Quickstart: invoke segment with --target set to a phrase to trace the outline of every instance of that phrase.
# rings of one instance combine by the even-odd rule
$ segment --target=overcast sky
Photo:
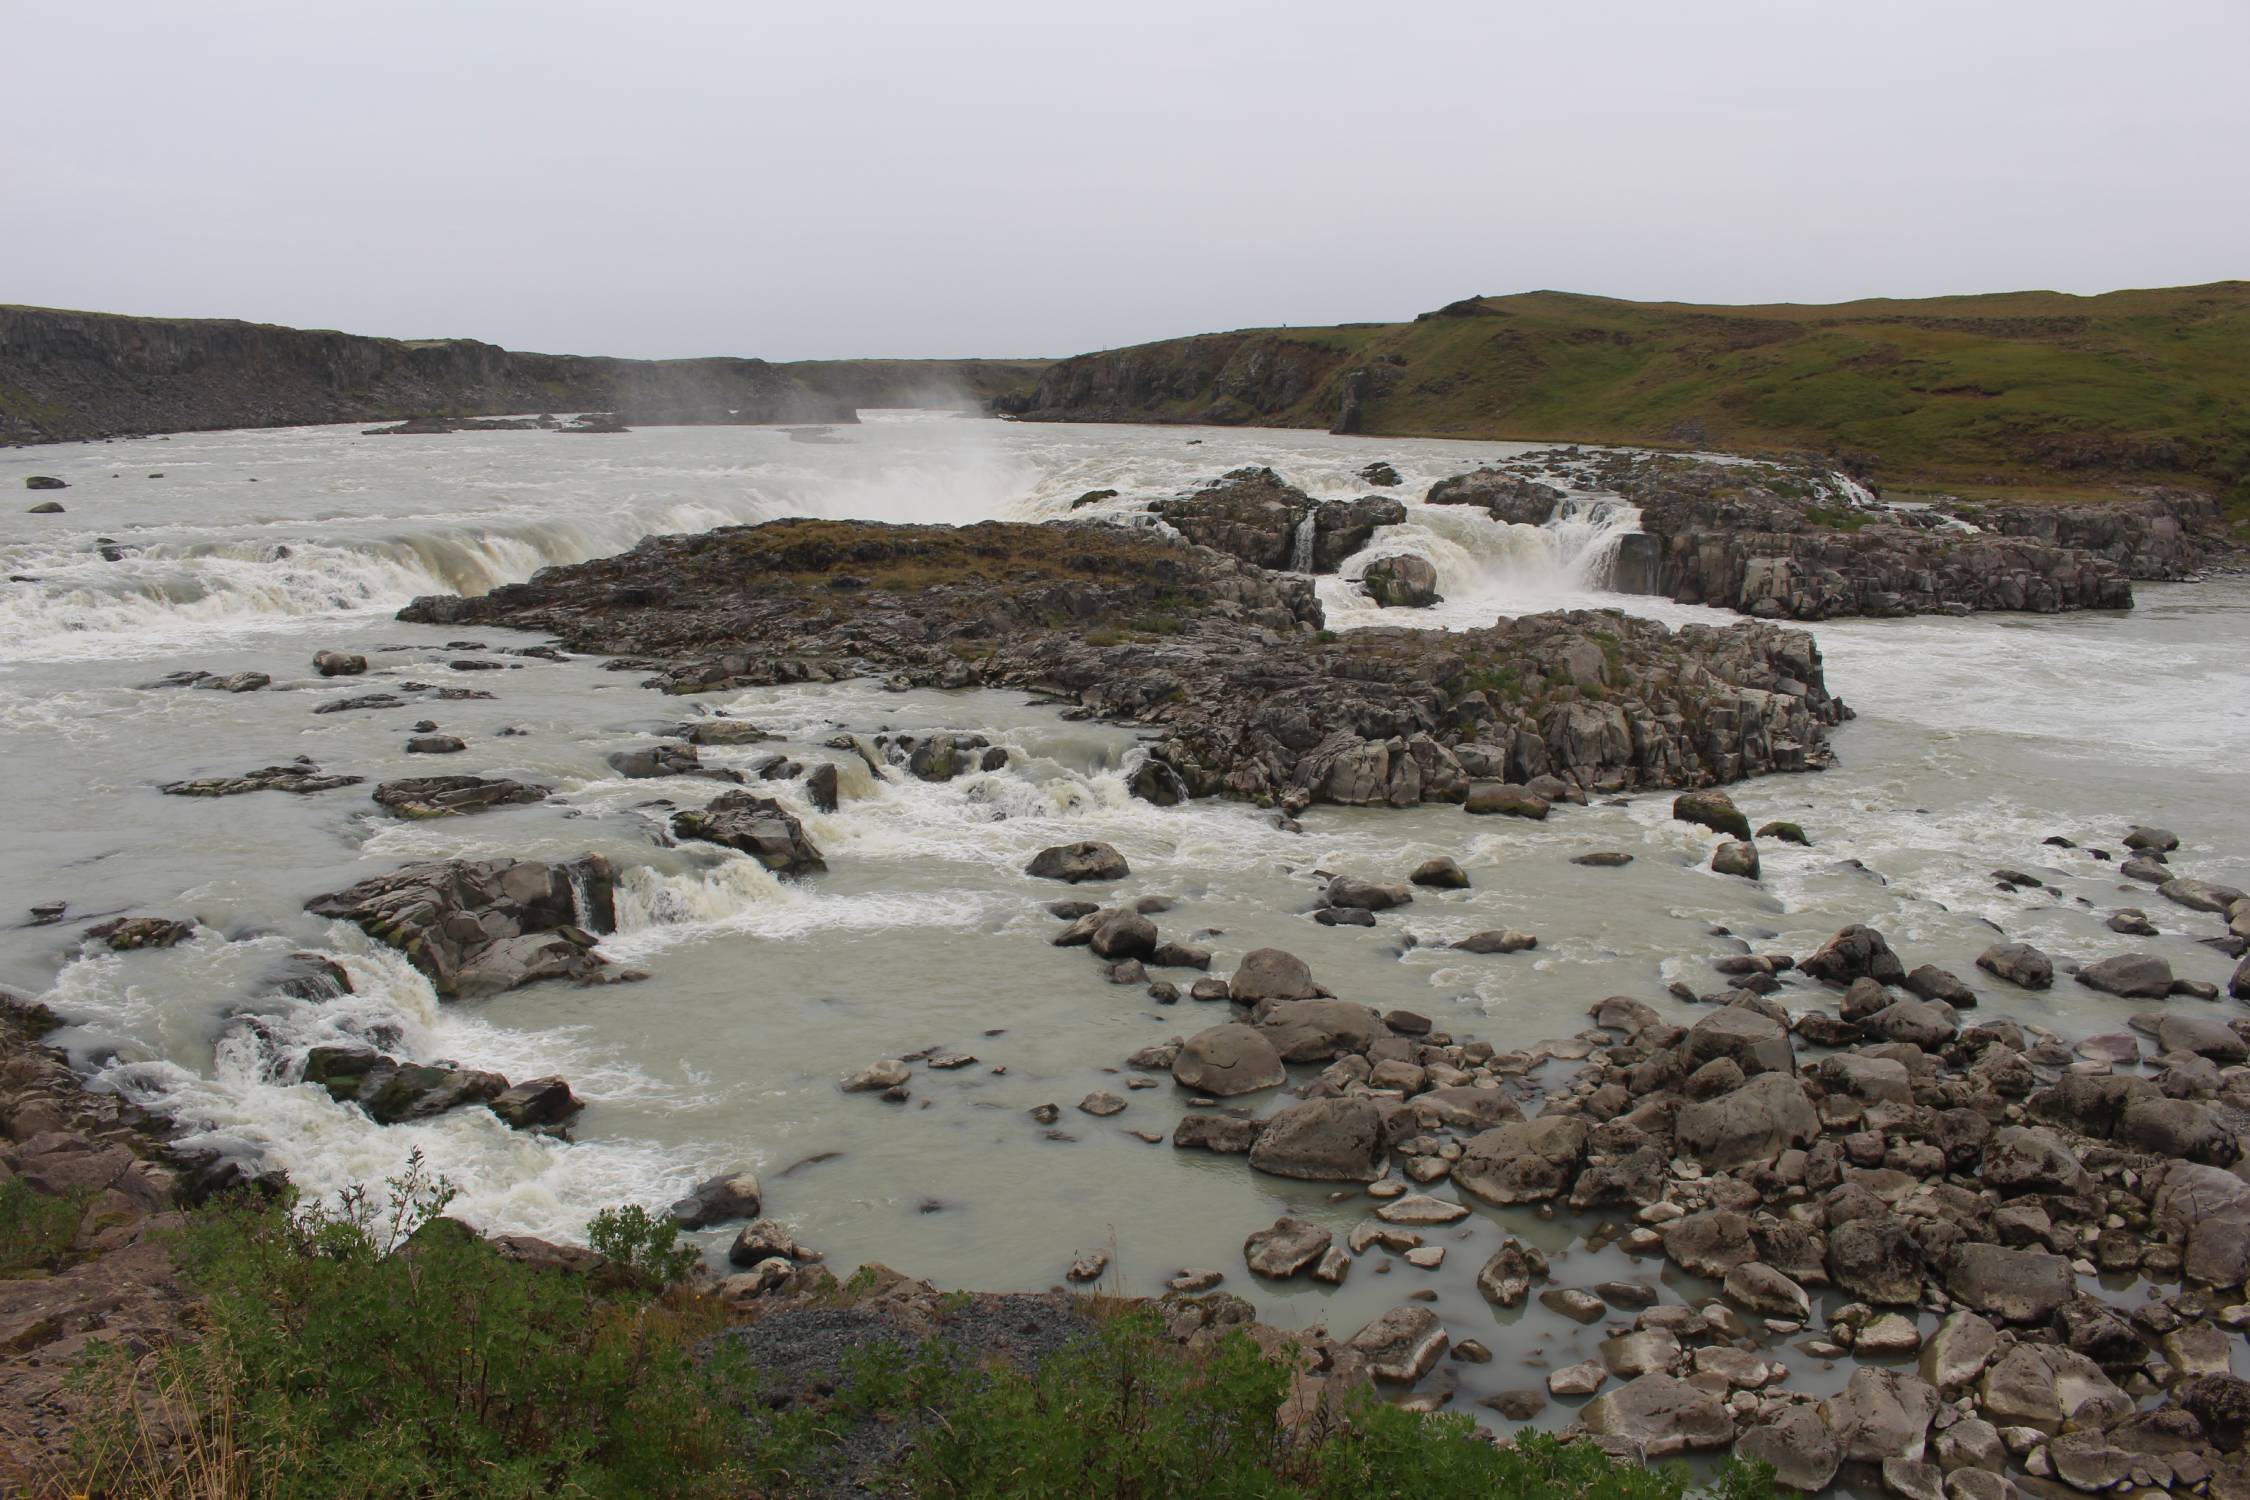
[[[523,349],[658,356],[1053,355],[1215,328],[1402,318],[1464,295],[1544,288],[1691,301],[1815,301],[2039,287],[2085,292],[2250,276],[2250,0],[1945,0],[1941,3],[1507,3],[981,0],[769,5],[749,0],[386,4],[0,0],[0,301],[265,321],[403,336],[469,335]]]

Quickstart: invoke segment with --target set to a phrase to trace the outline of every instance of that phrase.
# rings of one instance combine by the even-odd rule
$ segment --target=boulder
[[[2076,976],[2080,984],[2119,997],[2141,999],[2163,999],[2172,992],[2174,977],[2170,964],[2160,956],[2144,953],[2133,953],[2110,957],[2082,967]]]
[[[1257,1028],[1237,1022],[1213,1027],[1188,1038],[1171,1068],[1174,1079],[1183,1087],[1216,1097],[1230,1097],[1278,1085],[1286,1081],[1286,1068],[1277,1050]]]
[[[1381,607],[1426,608],[1441,602],[1436,568],[1427,560],[1411,553],[1377,559],[1366,567],[1361,580],[1362,590]]]
[[[533,1129],[561,1125],[584,1107],[563,1078],[551,1075],[511,1086],[490,1100],[489,1106],[493,1113],[513,1129]]]
[[[1454,950],[1486,955],[1495,954],[1507,954],[1534,949],[1539,944],[1536,936],[1511,930],[1488,930],[1473,934],[1448,945]]]
[[[2159,893],[2175,903],[2196,911],[2226,915],[2235,903],[2245,900],[2245,893],[2239,889],[2197,879],[2175,878],[2164,882],[2158,887]]]
[[[1854,1371],[1842,1392],[1823,1401],[1818,1406],[1824,1422],[1844,1439],[1846,1460],[1877,1463],[1894,1458],[1919,1462],[1924,1456],[1928,1431],[1940,1405],[1937,1391],[1919,1376],[1896,1370],[1864,1366]]]
[[[1903,982],[1907,989],[1923,1000],[1939,1001],[1957,1008],[1973,1008],[1977,1003],[1975,994],[1963,981],[1946,969],[1926,964],[1917,967],[1907,974]]]
[[[1440,889],[1461,889],[1469,887],[1469,878],[1456,861],[1449,857],[1440,855],[1423,862],[1409,876],[1410,883],[1417,886]]]
[[[1377,911],[1385,910],[1413,902],[1412,892],[1404,885],[1379,883],[1349,876],[1337,876],[1328,885],[1325,900],[1330,907]]]
[[[1460,1159],[1454,1163],[1451,1179],[1459,1189],[1484,1202],[1500,1207],[1555,1198],[1568,1190],[1585,1155],[1590,1130],[1587,1121],[1575,1115],[1556,1115],[1505,1124],[1474,1136],[1464,1143]]]
[[[1543,1253],[1510,1235],[1477,1272],[1476,1285],[1487,1301],[1504,1308],[1513,1308],[1524,1303],[1532,1284],[1547,1277],[1548,1264]]]
[[[1946,1291],[1958,1301],[1989,1316],[2016,1323],[2044,1323],[2077,1291],[2070,1264],[2064,1257],[2039,1251],[2011,1249],[1995,1244],[1969,1243],[1958,1246],[1945,1266]]]
[[[1714,851],[1709,866],[1715,873],[1757,880],[1762,872],[1756,844],[1739,840],[1731,840],[1720,844]]]
[[[1427,1374],[1449,1346],[1449,1340],[1436,1315],[1427,1306],[1416,1304],[1391,1309],[1362,1328],[1346,1342],[1346,1348],[1364,1362],[1369,1374],[1381,1380],[1410,1384]]]
[[[2078,1193],[2092,1191],[2093,1181],[2067,1143],[2052,1131],[2042,1127],[2005,1126],[1995,1132],[1985,1151],[1981,1171],[1982,1182],[2004,1194],[2035,1193]]]
[[[307,902],[307,912],[352,921],[372,936],[399,948],[444,999],[488,996],[543,978],[597,979],[608,964],[594,949],[595,934],[614,930],[614,874],[605,858],[592,854],[563,864],[501,860],[416,863]]]
[[[1727,835],[1734,840],[1747,842],[1754,838],[1750,824],[1726,793],[1714,790],[1684,792],[1674,799],[1672,817]]]
[[[1976,1381],[2000,1350],[1998,1331],[1990,1321],[1973,1311],[1957,1310],[1946,1317],[1921,1348],[1918,1367],[1924,1380],[1937,1389],[1943,1399],[1952,1400]]]
[[[1500,815],[1542,820],[1548,816],[1551,807],[1550,800],[1522,787],[1497,783],[1479,783],[1472,787],[1464,803],[1464,811],[1476,815]]]
[[[1244,1251],[1247,1266],[1255,1274],[1269,1278],[1282,1279],[1295,1275],[1318,1260],[1330,1246],[1333,1234],[1326,1228],[1284,1216],[1264,1230],[1254,1232],[1245,1240]]]
[[[1150,919],[1133,910],[1115,910],[1104,914],[1091,933],[1088,943],[1095,954],[1109,960],[1144,959],[1152,957],[1161,940],[1158,929]]]
[[[754,1171],[748,1168],[740,1168],[705,1180],[697,1185],[684,1197],[671,1205],[669,1215],[685,1229],[699,1229],[727,1221],[756,1219],[762,1208],[762,1187]]]
[[[1798,964],[1799,971],[1818,981],[1844,987],[1861,978],[1869,978],[1880,984],[1899,984],[1905,979],[1905,968],[1879,931],[1859,923],[1841,929],[1821,948]]]
[[[2058,1433],[2066,1422],[2092,1420],[2098,1425],[2132,1409],[2132,1403],[2090,1359],[2060,1346],[2025,1341],[2003,1352],[1985,1371],[1978,1385],[1978,1405],[1984,1418],[1999,1427],[2024,1426],[2050,1434]]]
[[[1075,883],[1124,879],[1130,873],[1129,866],[1121,854],[1109,843],[1098,841],[1085,841],[1079,843],[1050,847],[1039,852],[1026,867],[1026,873],[1034,877]]]
[[[1709,1210],[1685,1215],[1660,1228],[1665,1256],[1691,1274],[1722,1282],[1735,1268],[1757,1260],[1758,1252],[1747,1216],[1731,1210]]]
[[[1805,1321],[1810,1315],[1810,1299],[1803,1287],[1782,1272],[1761,1262],[1750,1261],[1735,1265],[1724,1274],[1723,1293],[1728,1301],[1760,1315]]]
[[[1793,1073],[1796,1065],[1788,1027],[1764,1013],[1744,1006],[1727,1005],[1711,1012],[1691,1027],[1682,1046],[1682,1061],[1691,1071],[1716,1058],[1732,1059],[1746,1075],[1768,1072]]]
[[[367,662],[365,656],[326,650],[316,653],[312,660],[313,669],[322,677],[361,675],[367,671]]]
[[[1252,1012],[1252,1021],[1263,1031],[1285,1062],[1327,1061],[1346,1053],[1362,1053],[1391,1032],[1374,1009],[1357,1003],[1331,999],[1261,1002]]]
[[[1664,1374],[1644,1374],[1594,1398],[1580,1413],[1580,1420],[1589,1432],[1630,1442],[1646,1461],[1660,1460],[1689,1452],[1714,1450],[1728,1446],[1735,1438],[1734,1422],[1722,1398],[1701,1386]]]
[[[825,871],[825,860],[806,834],[801,822],[778,801],[739,790],[723,793],[699,811],[681,811],[672,816],[671,827],[676,837],[714,843],[745,853],[776,874],[799,875]]]
[[[1837,1287],[1859,1300],[1886,1306],[1912,1306],[1922,1299],[1922,1251],[1907,1224],[1897,1219],[1856,1218],[1833,1226],[1828,1234],[1826,1260],[1828,1275]]]
[[[2002,943],[1989,946],[1976,960],[1977,966],[2012,984],[2029,989],[2048,989],[2053,983],[2053,965],[2048,956],[2035,947],[2021,943]]]
[[[1374,1182],[1384,1175],[1387,1148],[1384,1111],[1375,1101],[1357,1097],[1310,1100],[1286,1107],[1271,1116],[1249,1156],[1250,1166],[1273,1175],[1310,1180]]]
[[[1266,948],[1247,953],[1228,982],[1229,998],[1237,1003],[1252,1004],[1268,1000],[1291,1000],[1315,998],[1323,993],[1315,983],[1303,961],[1282,950]]]
[[[1783,1071],[1756,1074],[1740,1087],[1714,1099],[1686,1104],[1678,1113],[1674,1132],[1677,1151],[1713,1171],[1771,1162],[1790,1147],[1808,1146],[1820,1136],[1819,1116],[1798,1080]]]
[[[1843,1461],[1844,1442],[1812,1403],[1795,1403],[1784,1405],[1747,1429],[1735,1445],[1735,1455],[1742,1460],[1766,1463],[1773,1468],[1775,1485],[1809,1494],[1828,1489]]]

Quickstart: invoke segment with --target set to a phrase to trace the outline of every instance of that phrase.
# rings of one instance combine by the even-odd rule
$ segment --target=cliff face
[[[1030,393],[1000,398],[997,410],[1038,420],[1287,425],[1327,425],[1342,406],[1342,378],[1350,358],[1346,352],[1269,331],[1201,336],[1076,357],[1047,366]]]
[[[0,442],[75,440],[136,433],[547,411],[615,410],[629,423],[852,422],[856,402],[808,388],[775,366],[754,358],[647,361],[522,353],[471,340],[405,341],[221,320],[143,318],[0,306]]]

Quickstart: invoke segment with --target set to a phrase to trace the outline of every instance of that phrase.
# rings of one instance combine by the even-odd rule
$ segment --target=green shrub
[[[680,1225],[668,1217],[653,1216],[637,1204],[597,1212],[588,1226],[588,1248],[661,1288],[685,1280],[701,1262],[701,1253],[694,1245],[679,1245]]]
[[[184,1276],[206,1299],[206,1334],[194,1344],[168,1351],[154,1379],[113,1360],[87,1378],[183,1392],[198,1417],[196,1466],[256,1475],[257,1492],[277,1499],[397,1496],[695,1496],[739,1492],[732,1433],[706,1374],[690,1357],[691,1316],[640,1290],[604,1291],[594,1280],[512,1262],[457,1222],[438,1217],[453,1191],[413,1159],[383,1206],[364,1193],[347,1194],[341,1208],[237,1203],[200,1213],[174,1248]],[[88,1433],[92,1470],[81,1483],[93,1492],[168,1494],[187,1488],[191,1474],[163,1471],[154,1447],[127,1433]],[[122,1422],[134,1419],[135,1402],[105,1402]]]

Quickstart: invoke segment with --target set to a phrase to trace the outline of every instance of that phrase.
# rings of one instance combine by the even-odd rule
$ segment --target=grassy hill
[[[2081,297],[2039,292],[1817,305],[1714,306],[1635,302],[1554,292],[1471,298],[1404,323],[1235,331],[1061,360],[1004,404],[1033,418],[1333,425],[1353,384],[1360,388],[1358,430],[1375,434],[1597,441],[1831,455],[1893,485],[2070,496],[2162,481],[2244,494],[2250,490],[2250,281]]]

